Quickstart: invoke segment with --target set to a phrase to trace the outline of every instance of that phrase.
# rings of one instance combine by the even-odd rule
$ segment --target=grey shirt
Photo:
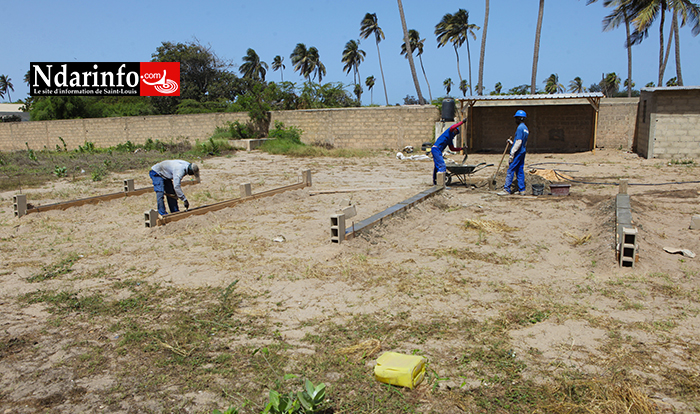
[[[187,173],[190,163],[182,160],[165,160],[153,166],[151,169],[163,178],[172,180],[174,189],[178,198],[184,201],[187,200],[181,188],[181,180]]]

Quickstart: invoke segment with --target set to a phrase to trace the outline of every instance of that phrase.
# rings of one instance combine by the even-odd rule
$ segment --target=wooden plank
[[[356,192],[365,191],[391,191],[395,190],[408,189],[412,187],[393,187],[391,188],[363,188],[343,189],[321,190],[314,191],[310,191],[309,194],[310,196],[317,195],[325,194],[344,193]]]
[[[97,204],[100,202],[107,201],[130,196],[136,196],[153,191],[153,186],[138,189],[128,192],[121,192],[95,196],[86,198],[51,204],[36,206],[27,210],[26,214],[42,212],[52,210],[65,210],[68,208],[80,206],[88,204]],[[184,186],[198,184],[198,182],[193,180],[194,181],[186,181],[181,183],[181,186]]]
[[[266,191],[249,196],[225,201],[209,205],[197,207],[186,211],[181,211],[176,213],[172,213],[162,217],[157,220],[157,225],[164,225],[168,223],[176,221],[195,215],[200,215],[230,207],[249,201],[271,196],[288,191],[302,189],[309,185],[305,182],[286,186]]]

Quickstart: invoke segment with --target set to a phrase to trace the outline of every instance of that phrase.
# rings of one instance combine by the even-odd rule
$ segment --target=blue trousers
[[[433,159],[434,163],[433,180],[433,185],[437,185],[437,172],[446,172],[446,167],[442,153],[439,148],[434,146],[431,148],[431,152]]]
[[[526,187],[525,185],[524,166],[524,162],[526,153],[523,151],[515,155],[513,161],[509,165],[507,172],[504,188],[506,192],[511,192],[510,188],[513,182],[514,176],[517,178],[518,186],[520,192],[525,192]]]
[[[154,171],[152,169],[149,174],[152,181],[156,197],[158,212],[162,217],[167,214],[165,207],[164,198],[165,194],[176,195],[174,187],[171,179],[165,179]],[[177,212],[179,211],[177,198],[168,197],[167,200],[168,206],[171,213]]]

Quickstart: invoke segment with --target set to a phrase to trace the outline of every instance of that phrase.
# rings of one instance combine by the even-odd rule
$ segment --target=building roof
[[[499,95],[477,96],[468,96],[464,98],[459,98],[460,101],[487,101],[510,100],[550,100],[573,99],[604,98],[603,94],[599,92],[591,92],[587,93],[582,93],[552,94],[544,94],[512,95]]]
[[[646,88],[648,87],[641,88],[641,91],[651,92],[662,91],[677,91],[681,90],[685,91],[694,90],[700,90],[700,86],[674,86],[670,87],[652,87]]]

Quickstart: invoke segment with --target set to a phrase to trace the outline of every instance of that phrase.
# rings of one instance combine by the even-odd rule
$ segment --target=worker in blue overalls
[[[517,126],[516,131],[510,152],[509,163],[504,187],[504,191],[498,193],[498,195],[506,195],[511,194],[511,187],[514,176],[517,178],[519,195],[525,195],[525,191],[526,187],[525,182],[524,167],[526,151],[526,145],[529,134],[529,130],[524,122],[527,117],[526,112],[522,110],[517,110],[514,116]]]
[[[446,167],[444,159],[442,155],[444,150],[449,146],[450,150],[455,152],[462,151],[462,147],[457,148],[453,146],[453,139],[459,132],[459,127],[466,121],[465,120],[453,125],[440,135],[433,145],[431,151],[434,163],[433,180],[433,185],[437,185],[437,172],[446,172]]]

